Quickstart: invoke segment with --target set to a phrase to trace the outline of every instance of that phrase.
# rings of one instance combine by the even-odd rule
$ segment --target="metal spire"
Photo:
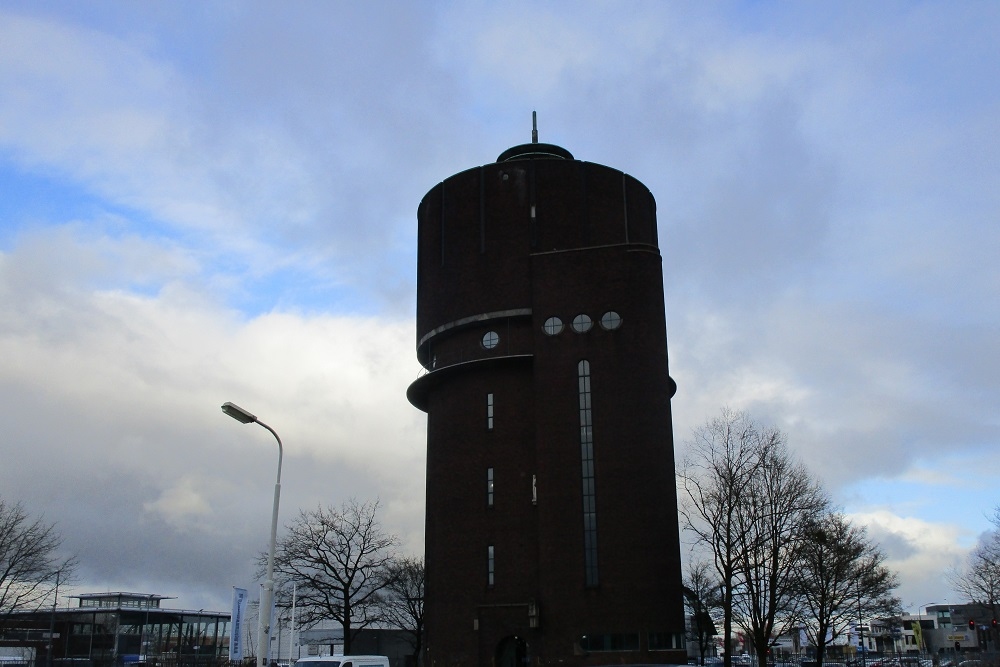
[[[537,118],[536,111],[532,111],[532,143],[538,143]]]

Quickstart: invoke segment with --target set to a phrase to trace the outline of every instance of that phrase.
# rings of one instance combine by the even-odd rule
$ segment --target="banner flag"
[[[911,622],[911,626],[914,636],[915,643],[920,651],[924,649],[922,633],[922,627],[920,624],[919,620]]]
[[[247,593],[246,589],[238,588],[234,587],[233,602],[231,615],[230,630],[229,661],[241,661],[243,658],[243,639],[244,633],[243,628],[244,620],[247,604]]]

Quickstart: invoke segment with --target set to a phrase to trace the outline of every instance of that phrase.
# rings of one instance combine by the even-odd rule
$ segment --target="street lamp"
[[[257,423],[271,433],[277,441],[279,452],[276,481],[274,489],[273,507],[271,521],[271,527],[266,576],[263,586],[258,616],[258,639],[259,647],[257,661],[257,667],[265,667],[266,657],[265,647],[270,648],[270,629],[269,620],[272,604],[274,583],[273,578],[273,568],[276,545],[276,536],[278,517],[281,471],[283,449],[280,437],[270,426],[258,420],[256,416],[231,402],[226,402],[220,407],[224,413],[242,423]]]
[[[53,667],[54,643],[54,634],[56,611],[58,601],[61,570],[56,570],[56,583],[51,615],[48,642],[48,658],[47,663],[49,667]]]

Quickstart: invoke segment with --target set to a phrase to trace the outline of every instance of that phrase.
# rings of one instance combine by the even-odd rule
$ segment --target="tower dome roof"
[[[499,155],[496,161],[498,163],[516,160],[531,159],[550,159],[573,160],[572,154],[567,150],[557,145],[538,142],[537,115],[533,110],[532,115],[532,128],[531,143],[518,145],[508,149]]]
[[[536,158],[545,159],[553,159],[574,160],[573,155],[567,150],[559,146],[552,144],[533,142],[512,147],[500,154],[496,161],[497,163],[510,161]]]

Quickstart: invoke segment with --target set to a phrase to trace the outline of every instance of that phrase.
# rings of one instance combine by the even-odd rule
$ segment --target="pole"
[[[859,622],[858,626],[859,634],[859,648],[862,652],[861,661],[862,666],[866,667],[867,663],[866,657],[866,653],[864,645],[864,634],[862,617],[861,594],[860,582],[859,581],[858,596],[858,606]]]
[[[293,648],[295,653],[294,658],[297,660],[299,656],[298,653],[298,642],[295,633],[296,592],[296,584],[293,582],[293,594],[291,616],[289,659],[290,666],[294,662],[292,658]]]
[[[274,490],[270,536],[266,575],[263,586],[258,628],[260,649],[257,663],[258,667],[266,667],[266,662],[270,652],[270,619],[273,600],[273,592],[274,584],[273,575],[279,505],[281,468],[283,451],[281,440],[277,433],[269,426],[257,420],[257,423],[269,431],[275,438],[278,444],[279,454],[276,480]]]
[[[56,583],[50,623],[48,649],[48,667],[53,667],[54,643],[54,632],[55,620],[61,571],[57,570],[56,573]]]
[[[266,661],[270,651],[270,619],[273,602],[273,591],[274,585],[273,572],[278,516],[283,449],[281,440],[275,430],[261,421],[253,414],[230,402],[226,402],[221,407],[224,413],[242,423],[257,423],[271,433],[277,442],[279,452],[278,459],[277,473],[274,492],[266,576],[262,589],[258,619],[258,637],[259,647],[257,661],[257,667],[266,667]]]

